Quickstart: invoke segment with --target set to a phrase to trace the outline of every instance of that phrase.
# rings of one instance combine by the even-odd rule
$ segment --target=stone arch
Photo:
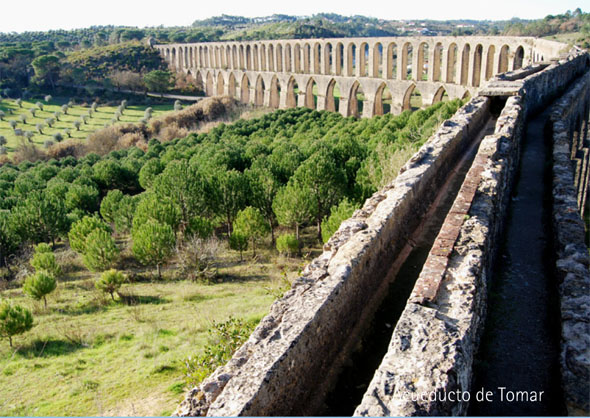
[[[237,98],[236,93],[237,93],[236,86],[236,79],[233,73],[230,73],[228,83],[228,95],[233,98]]]
[[[432,81],[438,81],[438,82],[442,81],[441,76],[442,70],[441,72],[442,67],[443,49],[442,43],[438,42],[434,47],[433,56],[433,63],[428,65],[432,65]]]
[[[256,106],[260,106],[264,105],[264,96],[265,86],[264,81],[261,75],[259,75],[256,82],[255,87],[255,98],[254,103]]]
[[[214,54],[215,68],[220,68],[221,66],[221,59],[220,48],[216,46],[214,49]]]
[[[350,90],[349,99],[349,108],[348,114],[352,116],[359,117],[363,114],[364,108],[364,93],[362,87],[358,81],[355,81],[352,86]]]
[[[213,96],[214,94],[214,84],[213,77],[211,72],[207,72],[206,81],[206,95],[209,96]]]
[[[356,72],[362,77],[368,77],[368,62],[369,48],[368,43],[362,42],[359,49],[358,57],[359,63],[358,61],[359,71]]]
[[[433,96],[433,99],[432,104],[434,104],[443,101],[448,101],[448,95],[444,87],[440,86]]]
[[[396,79],[398,57],[397,44],[395,43],[390,43],[387,48],[386,69],[386,79]]]
[[[320,50],[320,45],[317,41],[313,46],[313,72],[316,74],[321,74],[320,61],[320,55],[321,57]]]
[[[501,49],[500,50],[498,62],[498,73],[503,73],[508,71],[508,59],[510,50],[508,45],[503,45]]]
[[[274,47],[271,43],[270,45],[269,43],[267,51],[268,57],[268,70],[272,72],[273,71],[275,71],[275,66],[274,51]]]
[[[202,76],[200,71],[195,71],[195,75],[194,76],[195,80],[195,84],[199,90],[200,88],[201,92],[204,88],[204,84]]]
[[[298,83],[296,81],[294,77],[291,77],[288,82],[287,88],[287,92],[286,107],[289,108],[293,108],[297,106],[297,99],[299,91]]]
[[[420,108],[422,105],[422,98],[421,94],[413,82],[408,88],[405,93],[403,98],[402,109],[403,111],[408,110],[412,110]]]
[[[258,71],[260,70],[259,63],[259,50],[258,45],[254,45],[252,49],[253,53],[252,54],[252,68],[254,71]]]
[[[467,100],[471,99],[471,94],[469,90],[466,90],[464,94],[462,95],[461,100]]]
[[[392,96],[391,92],[385,83],[381,83],[376,92],[373,113],[373,115],[383,115],[391,112],[392,106]]]
[[[378,78],[382,77],[383,72],[382,69],[383,45],[378,41],[373,47],[373,54],[372,73],[372,77]]]
[[[474,51],[473,62],[473,68],[472,85],[476,87],[480,86],[481,79],[482,59],[483,51],[483,47],[481,44],[477,44]]]
[[[339,76],[342,75],[343,64],[344,58],[344,45],[340,42],[338,42],[335,48],[334,55],[334,74]]]
[[[400,80],[407,80],[409,74],[412,75],[412,64],[411,66],[413,52],[411,43],[407,42],[402,47],[401,57]]]
[[[259,65],[260,71],[267,71],[267,57],[266,48],[265,44],[261,44],[260,48],[259,57],[259,61],[260,59]]]
[[[184,56],[183,49],[184,48],[180,47],[178,49],[178,69],[181,70],[185,67],[183,67],[184,63]]]
[[[356,45],[352,42],[348,44],[347,53],[347,62],[346,75],[349,76],[355,76],[356,58]]]
[[[248,78],[246,74],[244,74],[242,78],[242,80],[240,88],[240,101],[243,103],[249,103],[250,95],[250,83]]]
[[[233,64],[231,49],[232,48],[228,45],[226,48],[226,69],[233,68],[232,64]]]
[[[446,83],[456,83],[457,65],[458,47],[456,43],[450,43],[447,53],[447,66]]]
[[[301,73],[302,69],[301,62],[301,48],[299,44],[300,43],[296,43],[293,49],[294,72],[297,73]]]
[[[332,44],[328,42],[327,41],[324,45],[324,50],[323,48],[324,56],[324,74],[329,75],[333,74],[333,51]]]
[[[471,49],[469,43],[465,44],[462,52],[461,65],[461,73],[460,84],[465,86],[468,84],[469,62],[470,51]]]
[[[189,53],[189,63],[188,67],[190,68],[194,67],[194,60],[193,53],[193,49],[192,47],[188,49]]]
[[[221,70],[218,74],[217,79],[217,95],[219,96],[223,96],[224,94],[224,80]]]
[[[311,72],[311,48],[309,44],[305,43],[303,47],[303,73],[308,74],[312,73]]]
[[[276,71],[281,72],[283,71],[283,48],[281,44],[278,44],[276,48]]]
[[[485,79],[486,81],[493,77],[493,68],[495,52],[495,46],[491,44],[488,48],[486,62]]]
[[[418,47],[417,56],[416,81],[423,81],[427,80],[427,64],[426,57],[428,57],[428,44],[425,42],[421,42]]]
[[[210,49],[209,47],[209,68],[213,68],[215,64],[215,60],[214,49],[212,46]]]
[[[514,62],[513,66],[513,70],[517,70],[523,67],[524,57],[524,49],[522,46],[518,46],[518,47],[515,52]]]
[[[174,48],[172,48],[171,53],[171,63],[172,67],[176,68],[177,64],[176,57],[176,49]]]
[[[331,79],[329,83],[327,88],[325,100],[326,100],[325,105],[325,110],[334,112],[338,110],[339,106],[340,96],[340,89],[338,85],[334,79]]]
[[[251,71],[253,67],[252,66],[252,49],[250,45],[247,45],[246,48],[245,53],[246,51],[246,69]]]
[[[238,63],[238,52],[237,47],[238,46],[234,45],[232,47],[232,60],[234,70],[239,68]]]
[[[312,76],[307,83],[305,94],[305,106],[311,109],[317,109],[317,103],[318,99],[317,94],[317,84]]]
[[[270,91],[269,106],[272,108],[277,109],[279,108],[280,100],[281,87],[277,76],[276,75],[271,79]]]
[[[239,67],[241,70],[245,70],[246,69],[245,65],[244,54],[244,47],[245,46],[241,45],[239,47]]]

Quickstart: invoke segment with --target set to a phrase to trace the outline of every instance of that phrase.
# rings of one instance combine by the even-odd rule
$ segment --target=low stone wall
[[[522,116],[522,98],[518,96],[509,98],[496,124],[495,134],[484,138],[473,163],[435,243],[408,303],[395,329],[388,351],[355,412],[355,416],[459,415],[466,413],[469,399],[464,398],[470,391],[472,364],[484,318],[487,294],[487,278],[490,274],[507,204],[514,170],[518,162],[520,133],[524,122]],[[436,244],[447,241],[449,234],[454,236],[445,249]],[[433,293],[424,290],[434,282],[439,284]]]
[[[580,216],[579,193],[574,182],[575,172],[571,159],[572,151],[572,121],[581,115],[588,122],[587,100],[590,93],[590,72],[577,82],[551,109],[551,118],[553,145],[553,180],[552,184],[554,245],[557,252],[556,271],[560,281],[561,335],[561,353],[560,362],[563,388],[569,415],[590,415],[590,259],[584,239],[585,226]]]
[[[345,361],[356,346],[393,278],[389,271],[392,263],[423,216],[460,156],[489,117],[490,100],[480,96],[461,108],[450,120],[444,122],[437,132],[402,169],[396,180],[390,185],[374,195],[348,220],[343,223],[337,232],[324,247],[323,254],[311,262],[289,292],[272,306],[269,314],[263,319],[250,338],[236,353],[226,366],[221,367],[198,387],[192,390],[176,412],[180,415],[308,415],[316,413]]]

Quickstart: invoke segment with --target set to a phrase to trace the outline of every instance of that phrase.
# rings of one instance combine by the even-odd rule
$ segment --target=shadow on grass
[[[19,347],[18,351],[18,355],[25,358],[46,357],[52,357],[70,354],[86,347],[82,345],[69,341],[52,338],[45,340],[37,339],[30,343],[30,344]]]
[[[130,306],[142,304],[160,304],[169,303],[171,300],[157,296],[128,294],[122,293],[118,293],[121,302],[125,304]]]
[[[64,309],[57,309],[57,312],[64,315],[73,316],[91,314],[99,312],[106,311],[107,307],[108,306],[92,301],[84,304],[77,304],[73,306],[68,306]]]

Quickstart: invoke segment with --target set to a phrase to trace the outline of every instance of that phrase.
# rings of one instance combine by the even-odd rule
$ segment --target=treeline
[[[504,35],[519,36],[532,36],[541,37],[563,33],[574,32],[581,31],[590,37],[590,13],[584,13],[579,7],[576,10],[557,15],[549,15],[542,19],[530,21],[522,21],[518,19],[514,19],[507,24],[503,32]]]
[[[12,258],[19,250],[41,242],[51,243],[68,238],[71,248],[77,247],[87,260],[103,260],[92,265],[94,270],[107,269],[118,250],[111,236],[112,228],[119,233],[131,233],[134,257],[146,265],[158,266],[166,261],[174,245],[195,236],[205,238],[215,232],[227,237],[232,248],[242,250],[267,233],[273,234],[277,224],[292,229],[296,236],[282,241],[287,246],[300,246],[298,232],[301,226],[316,225],[319,238],[322,234],[322,226],[336,229],[338,222],[330,221],[329,216],[342,216],[397,174],[400,153],[408,156],[424,142],[440,122],[455,113],[461,101],[438,103],[426,110],[359,120],[324,111],[318,112],[303,108],[276,111],[257,119],[241,120],[230,125],[221,124],[208,133],[194,134],[164,143],[151,139],[145,151],[136,147],[114,151],[102,157],[93,153],[78,159],[71,157],[0,166],[0,264],[10,266]],[[84,239],[90,236],[96,239],[91,243]]]
[[[197,84],[195,79],[187,74],[171,72],[157,50],[137,41],[96,47],[65,53],[47,48],[30,49],[24,48],[4,48],[0,45],[0,94],[12,98],[27,98],[36,93],[41,94],[49,92],[55,95],[80,95],[78,89],[83,89],[85,95],[107,98],[117,95],[112,91],[129,90],[140,92],[172,92],[191,95],[202,94],[202,86]]]

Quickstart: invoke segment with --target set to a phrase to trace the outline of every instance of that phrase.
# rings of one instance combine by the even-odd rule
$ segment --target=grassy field
[[[561,33],[544,37],[544,39],[552,40],[565,43],[571,46],[572,45],[579,44],[588,38],[581,32],[570,32],[568,33]]]
[[[0,123],[0,134],[7,139],[7,154],[12,153],[23,138],[15,135],[9,121],[14,120],[19,122],[15,128],[34,132],[32,142],[42,147],[47,140],[53,140],[53,133],[61,132],[65,140],[69,137],[64,133],[64,129],[70,129],[70,134],[72,138],[84,139],[91,133],[103,127],[107,124],[112,124],[111,120],[114,116],[117,106],[98,106],[95,113],[88,119],[86,124],[82,123],[78,131],[73,124],[82,116],[87,115],[91,104],[81,105],[74,105],[69,108],[67,114],[61,115],[51,128],[47,126],[42,130],[43,134],[37,133],[36,124],[42,123],[46,125],[46,119],[54,117],[54,112],[61,111],[61,106],[68,102],[67,99],[57,98],[47,103],[40,101],[43,105],[43,111],[38,110],[33,118],[29,110],[36,107],[37,100],[33,101],[22,101],[20,108],[14,100],[6,99],[0,100],[0,108],[6,115]],[[144,117],[146,107],[152,107],[153,111],[152,116],[156,117],[174,109],[172,104],[158,105],[128,106],[117,123],[135,123]],[[24,113],[29,119],[23,124],[20,118]]]
[[[124,285],[121,291],[125,298],[115,297],[115,302],[94,288],[94,283],[99,274],[90,272],[83,267],[79,256],[63,248],[56,250],[56,256],[69,272],[60,279],[57,290],[48,297],[48,309],[24,295],[20,286],[14,284],[0,292],[0,298],[6,298],[30,308],[35,316],[35,327],[26,334],[14,337],[15,345],[11,350],[7,340],[0,340],[0,415],[32,415],[39,416],[62,415],[169,415],[176,407],[184,394],[184,358],[201,352],[209,341],[208,330],[214,321],[225,321],[231,316],[256,323],[266,314],[270,305],[288,286],[287,281],[294,279],[305,260],[280,256],[266,247],[258,250],[256,259],[252,261],[251,252],[244,253],[244,262],[236,251],[222,249],[217,260],[218,278],[208,285],[175,277],[174,259],[164,271],[162,280],[155,279],[150,270],[127,267],[127,273],[139,273],[143,279]],[[123,270],[126,262],[124,254],[117,267]],[[320,247],[308,250],[310,257],[318,253]],[[310,227],[309,238],[315,233]]]

